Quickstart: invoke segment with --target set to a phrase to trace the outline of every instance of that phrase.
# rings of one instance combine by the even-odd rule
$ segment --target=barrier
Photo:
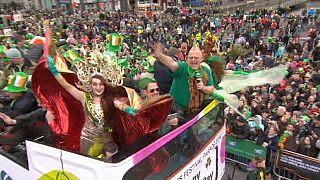
[[[281,179],[288,180],[313,179],[316,177],[320,177],[320,160],[307,156],[286,150],[282,149],[277,153],[276,163],[272,170],[274,175],[275,175],[276,179],[281,180]],[[227,136],[227,160],[232,163],[236,164],[241,169],[246,167],[250,163],[252,159],[258,156],[266,158],[267,149],[266,148],[251,141],[238,139],[232,136]],[[235,169],[233,170],[231,178],[233,178]]]
[[[274,167],[273,169],[273,173],[277,178],[279,180],[283,180],[281,179],[288,180],[300,180],[301,178],[293,173],[287,170],[280,168]]]
[[[320,160],[307,156],[297,153],[282,149],[281,149],[277,155],[276,168],[274,168],[274,174],[280,179],[302,179],[300,178],[309,179],[313,179],[316,177],[320,177]]]
[[[260,145],[255,142],[247,140],[238,139],[233,136],[227,136],[227,152],[231,154],[235,155],[248,159],[253,159],[258,156],[263,158],[265,159],[266,157],[267,149],[261,145]]]
[[[247,165],[251,162],[251,160],[258,156],[261,157],[266,158],[267,149],[264,147],[252,141],[246,140],[238,139],[233,136],[227,136],[227,155],[226,157],[227,161],[231,162],[233,166],[232,172],[231,173],[231,177],[229,174],[228,177],[230,179],[234,179],[235,171],[236,166],[244,171],[246,171],[246,170]]]

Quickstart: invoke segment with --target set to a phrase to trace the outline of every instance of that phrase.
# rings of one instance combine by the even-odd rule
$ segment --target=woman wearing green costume
[[[136,115],[138,107],[132,107],[114,98],[121,96],[126,96],[132,94],[135,102],[140,101],[139,97],[134,90],[126,88],[114,87],[106,83],[104,77],[100,75],[96,75],[92,76],[90,81],[91,85],[91,92],[85,92],[78,89],[67,82],[59,72],[55,65],[53,58],[48,56],[50,70],[54,74],[55,78],[59,84],[77,100],[81,102],[85,110],[86,116],[85,124],[82,130],[81,135],[80,150],[82,154],[88,155],[92,157],[96,157],[100,158],[104,157],[106,161],[110,161],[112,156],[117,152],[117,145],[115,144],[111,134],[113,130],[109,121],[112,114],[116,108],[126,112],[131,115]]]

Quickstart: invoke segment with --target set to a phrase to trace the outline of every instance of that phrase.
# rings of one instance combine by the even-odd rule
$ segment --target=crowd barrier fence
[[[320,160],[315,158],[304,155],[294,152],[283,149],[280,149],[277,155],[276,164],[276,165],[273,171],[276,176],[277,176],[279,180],[282,179],[294,179],[292,180],[299,179],[320,179]]]
[[[272,170],[275,179],[282,180],[288,180],[311,179],[320,178],[320,160],[318,159],[307,156],[301,154],[286,150],[280,149],[276,156],[276,159],[271,162],[275,161],[275,165]],[[266,159],[268,157],[266,148],[252,141],[246,140],[238,139],[233,136],[227,136],[227,153],[226,158],[230,164],[234,164],[234,168],[231,176],[227,177],[230,179],[233,179],[236,165],[241,169],[246,170],[247,165],[251,162],[251,160],[258,156]]]

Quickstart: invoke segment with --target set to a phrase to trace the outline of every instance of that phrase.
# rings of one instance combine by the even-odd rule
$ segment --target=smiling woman
[[[95,95],[100,96],[104,93],[105,88],[104,83],[104,79],[101,78],[103,77],[97,76],[93,76],[91,79],[92,91]]]

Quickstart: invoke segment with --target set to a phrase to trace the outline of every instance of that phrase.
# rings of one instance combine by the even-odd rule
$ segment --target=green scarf
[[[188,73],[191,78],[197,77],[195,76],[198,74],[200,74],[203,79],[204,76],[204,71],[200,69],[201,70],[196,70],[192,69],[189,65],[188,68]]]

